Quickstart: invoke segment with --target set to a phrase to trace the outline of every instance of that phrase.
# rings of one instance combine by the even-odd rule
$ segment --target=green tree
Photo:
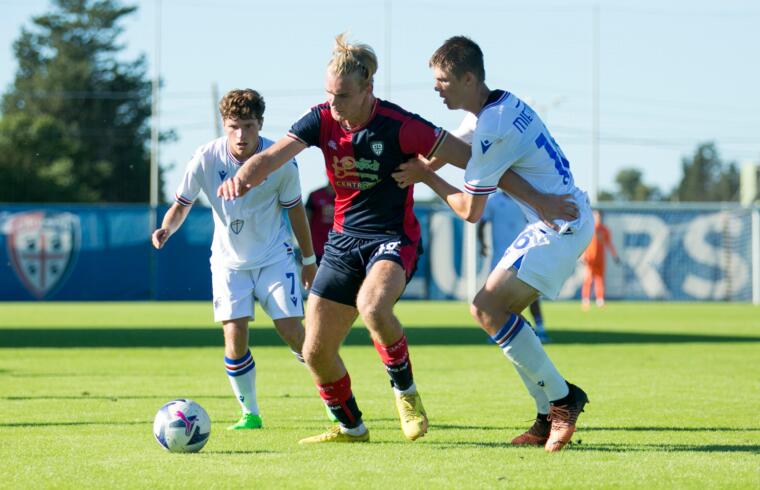
[[[618,194],[621,200],[626,201],[645,201],[660,200],[662,192],[655,186],[648,186],[642,180],[643,175],[641,171],[635,168],[626,168],[619,171],[615,179],[619,189]]]
[[[700,144],[692,157],[687,157],[682,159],[683,176],[681,182],[674,190],[671,199],[678,201],[738,201],[739,195],[739,173],[735,163],[725,164],[721,159],[714,143],[710,142]]]
[[[123,30],[120,26],[121,19],[137,10],[132,6],[121,6],[116,0],[54,0],[52,11],[32,19],[32,28],[24,27],[13,48],[19,65],[14,82],[2,99],[0,126],[0,202],[147,202],[149,197],[149,156],[151,85],[146,75],[146,62],[143,55],[132,61],[117,61],[117,55],[124,47],[116,42]]]
[[[641,171],[635,168],[624,168],[619,171],[615,178],[617,186],[617,192],[611,192],[607,190],[600,191],[598,198],[599,201],[657,201],[662,200],[662,193],[658,187],[646,185],[642,180],[643,176]]]

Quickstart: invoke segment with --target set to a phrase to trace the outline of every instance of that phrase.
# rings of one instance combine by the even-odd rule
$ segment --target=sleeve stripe
[[[446,138],[448,136],[448,132],[442,129],[441,133],[435,143],[431,149],[425,157],[426,159],[430,159],[434,157],[436,152],[442,143]]]
[[[301,195],[298,196],[298,197],[291,201],[287,202],[280,202],[280,206],[286,209],[289,209],[294,207],[298,205],[301,201]]]
[[[465,183],[464,187],[465,191],[471,194],[476,195],[487,195],[492,193],[497,190],[497,186],[476,186],[466,183]]]
[[[288,131],[287,136],[307,146],[309,146],[307,142],[306,142],[302,139],[293,133]]]
[[[179,204],[186,207],[192,205],[194,201],[185,198],[179,194],[175,194],[175,201]]]

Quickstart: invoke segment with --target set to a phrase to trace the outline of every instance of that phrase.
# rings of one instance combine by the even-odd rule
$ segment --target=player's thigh
[[[214,322],[223,322],[227,320],[243,318],[248,319],[253,319],[254,315],[253,301],[254,287],[253,272],[248,270],[235,270],[222,267],[212,267],[212,286],[214,317]]]
[[[514,313],[520,313],[541,295],[537,289],[521,280],[515,267],[503,268],[497,267],[489,275],[484,286],[476,295],[473,301],[475,308],[491,311],[498,311]]]
[[[406,286],[406,274],[401,265],[394,261],[388,260],[377,260],[372,265],[358,292],[357,299],[357,309],[363,314],[391,313],[395,303],[403,292]]]
[[[303,303],[297,271],[297,267],[293,258],[289,256],[287,258],[259,269],[256,274],[254,292],[262,307],[272,320],[277,320],[285,318],[302,318],[304,313]]]
[[[303,352],[307,359],[316,357],[323,358],[335,357],[342,342],[345,338],[358,314],[356,308],[311,293],[308,298],[305,319],[306,325]]]

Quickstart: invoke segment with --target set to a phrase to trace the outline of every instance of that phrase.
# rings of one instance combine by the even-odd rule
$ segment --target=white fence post
[[[751,240],[752,252],[752,300],[754,305],[760,305],[760,206],[756,206],[752,211],[752,236]]]

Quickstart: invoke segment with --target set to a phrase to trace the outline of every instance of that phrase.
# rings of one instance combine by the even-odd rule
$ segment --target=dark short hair
[[[256,119],[260,122],[263,121],[263,117],[265,109],[265,103],[263,98],[257,91],[250,89],[236,89],[229,92],[220,100],[219,109],[220,113],[223,119],[231,118],[244,120],[247,119]]]
[[[439,67],[453,74],[458,78],[462,76],[467,72],[472,72],[479,81],[485,82],[485,71],[484,67],[483,54],[479,46],[472,40],[464,36],[456,36],[448,39],[434,52],[430,59],[429,64],[430,67]]]

